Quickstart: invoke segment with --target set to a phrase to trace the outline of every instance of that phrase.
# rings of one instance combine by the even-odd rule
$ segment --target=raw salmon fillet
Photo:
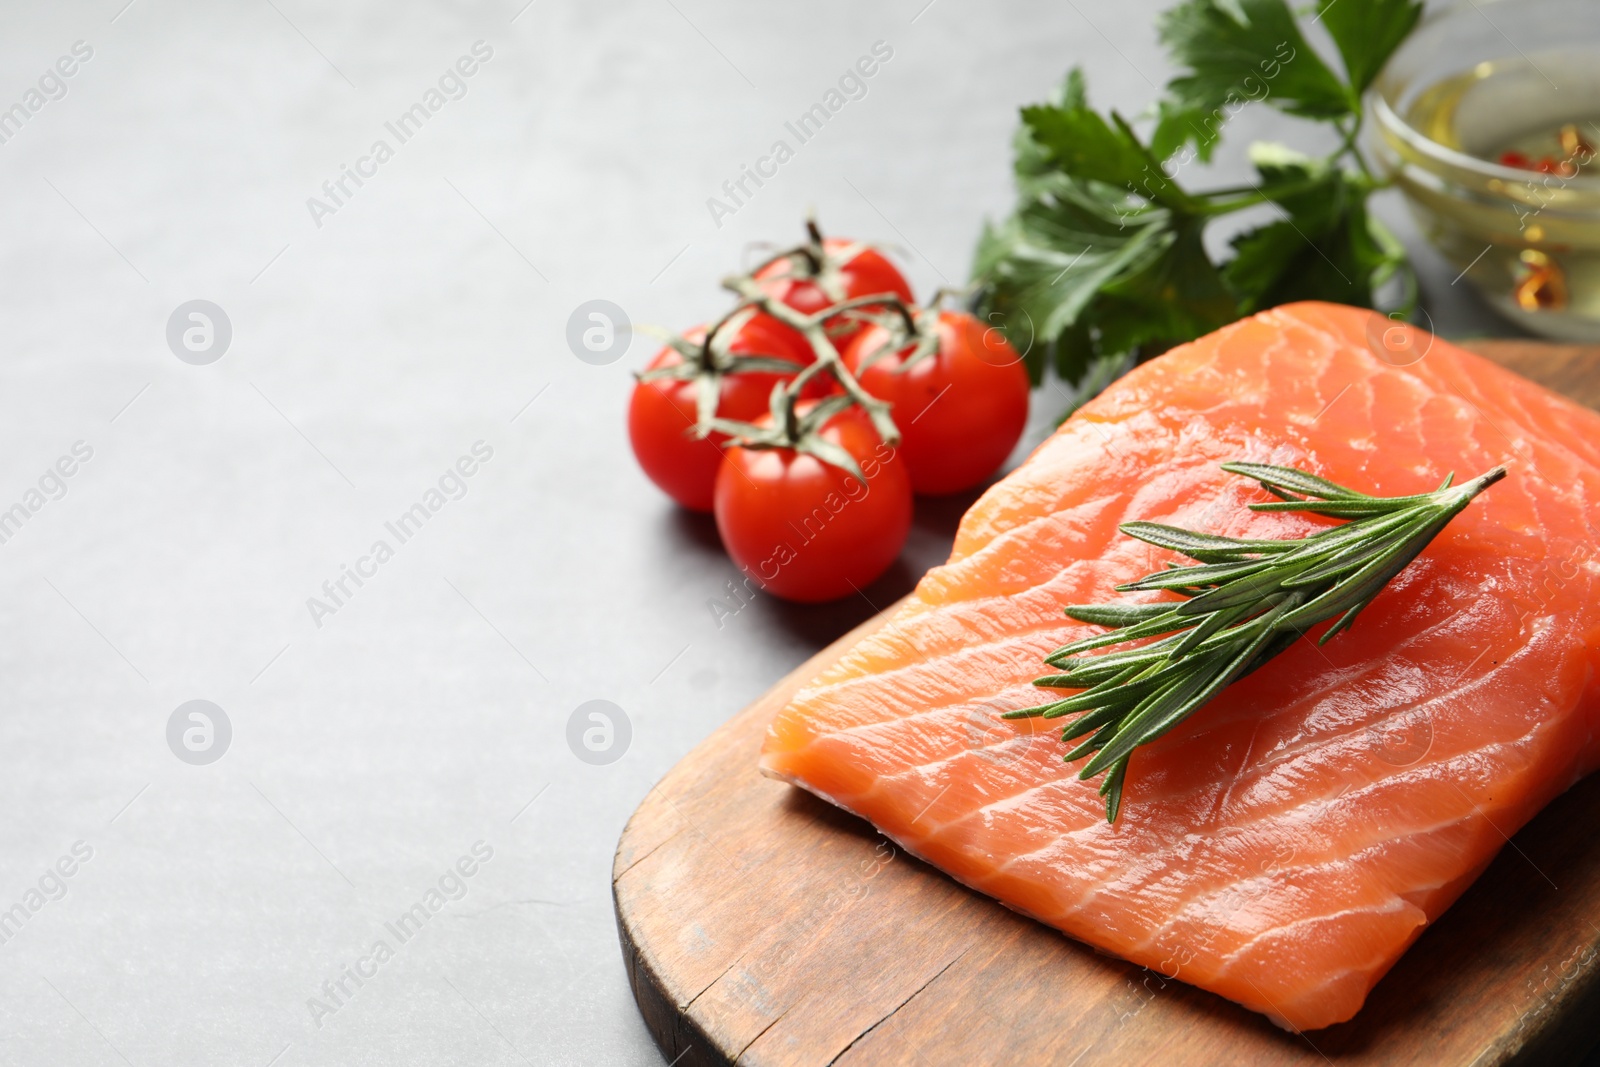
[[[1410,366],[1379,358],[1388,321],[1356,309],[1304,302],[1248,318],[1139,367],[1084,408],[964,516],[950,562],[929,572],[891,620],[799,692],[769,727],[760,767],[854,813],[961,882],[1095,947],[1237,1001],[1294,1030],[1312,1030],[1353,1017],[1376,982],[1539,809],[1599,763],[1600,675],[1600,415],[1440,340]],[[1303,640],[1132,757],[1119,822],[1108,826],[1097,787],[1062,761],[1061,720],[1000,721],[996,714],[1066,695],[1030,686],[1054,648],[1100,630],[1064,618],[1062,606],[1128,599],[1113,588],[1180,558],[1118,533],[1118,523],[1139,518],[1243,537],[1298,537],[1332,520],[1246,510],[1269,495],[1217,464],[1238,459],[1304,468],[1374,496],[1417,493],[1506,464],[1511,475],[1472,503],[1346,632],[1321,648]]]

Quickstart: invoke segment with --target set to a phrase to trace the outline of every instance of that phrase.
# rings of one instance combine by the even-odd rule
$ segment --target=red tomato
[[[860,369],[864,360],[889,342],[889,331],[875,324],[860,332],[843,354],[844,362],[868,393],[893,404],[893,417],[904,438],[899,448],[916,493],[936,495],[956,492],[977,485],[999,468],[1021,437],[1028,414],[1030,383],[1020,356],[999,332],[963,312],[941,311],[938,318],[938,351],[901,371],[911,347],[879,356]]]
[[[787,449],[728,448],[716,481],[715,516],[722,541],[735,563],[767,591],[790,601],[817,603],[855,594],[882,574],[898,556],[908,534],[912,515],[911,485],[896,451],[883,442],[860,407],[851,407],[832,417],[820,431],[822,437],[843,447],[858,461],[866,481],[806,454]]]
[[[648,477],[678,503],[691,510],[710,512],[713,507],[714,484],[726,436],[717,432],[703,439],[692,436],[697,417],[696,384],[689,380],[662,378],[636,383],[628,410],[628,433],[636,458]],[[802,365],[814,360],[814,353],[802,335],[764,313],[757,313],[731,336],[726,351],[737,354],[778,356]],[[721,379],[717,414],[736,420],[753,421],[768,411],[772,386],[793,376],[762,372],[725,374]],[[665,347],[648,363],[650,369],[681,364],[684,358],[672,347]],[[693,343],[704,340],[705,327],[696,327],[684,334]]]
[[[913,299],[909,284],[891,262],[870,247],[849,252],[856,242],[835,238],[823,240],[824,262],[820,274],[812,272],[800,257],[786,257],[767,265],[755,274],[768,293],[803,314],[813,314],[841,300],[881,293],[895,293],[910,305]],[[861,329],[858,325],[831,334],[840,350]],[[845,322],[829,319],[829,325],[846,326]],[[828,291],[828,285],[836,287],[833,296]]]

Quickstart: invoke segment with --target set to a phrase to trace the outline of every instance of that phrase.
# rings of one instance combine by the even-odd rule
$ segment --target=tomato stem
[[[825,318],[833,318],[843,313],[857,308],[878,306],[885,307],[899,315],[903,320],[907,333],[913,337],[917,334],[919,326],[914,309],[897,294],[892,292],[886,292],[855,297],[832,305],[824,311]]]
[[[790,426],[794,407],[806,383],[825,369],[831,373],[852,401],[864,409],[885,443],[893,447],[899,443],[901,435],[890,414],[890,405],[866,392],[846,366],[824,325],[825,321],[838,315],[841,308],[871,304],[884,305],[896,308],[914,323],[910,310],[896,293],[878,294],[830,305],[812,315],[801,313],[767,293],[751,275],[733,275],[723,280],[723,286],[741,297],[741,304],[754,306],[801,333],[812,347],[817,360],[793,379],[777,401],[784,409],[773,414],[782,417],[786,427]]]
[[[702,371],[709,371],[717,369],[712,346],[719,331],[748,308],[749,304],[741,300],[732,309],[709,325],[706,329],[704,339],[700,347],[700,355],[699,366]]]
[[[822,234],[814,216],[808,214],[805,225],[809,240],[807,244],[800,246],[800,252],[808,261],[811,277],[822,273],[826,255]]]

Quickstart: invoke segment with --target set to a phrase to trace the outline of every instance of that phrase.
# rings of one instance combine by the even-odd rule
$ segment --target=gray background
[[[7,1064],[659,1064],[625,984],[612,921],[608,867],[622,823],[658,777],[718,724],[873,606],[864,600],[804,610],[761,599],[718,626],[709,603],[734,575],[708,524],[677,513],[633,467],[622,423],[631,372],[650,355],[644,337],[612,366],[582,364],[564,344],[568,314],[586,299],[615,300],[637,321],[683,328],[725,306],[715,283],[756,240],[792,241],[807,207],[834,233],[896,244],[917,292],[964,281],[980,221],[1010,206],[1009,145],[1017,105],[1043,97],[1071,63],[1086,65],[1094,101],[1137,113],[1167,75],[1153,36],[1154,3],[910,1],[759,5],[712,0],[358,3],[69,0],[6,8],[0,26],[0,107],[9,107],[78,39],[94,56],[0,153],[0,345],[0,510],[13,504],[78,440],[94,455],[0,552],[0,909],[11,906],[80,839],[94,854],[0,951],[0,1062]],[[863,99],[851,103],[733,218],[714,226],[705,203],[879,39],[895,49]],[[305,205],[453,63],[481,38],[495,50],[479,74],[319,229]],[[319,1028],[306,1005],[480,839],[495,850],[466,889]],[[318,627],[306,605],[480,439],[494,458],[354,596]],[[232,747],[209,767],[180,763],[165,742],[168,716],[189,699],[216,701],[232,720]],[[614,700],[632,720],[632,746],[606,767],[581,763],[565,741],[571,711],[591,699]],[[200,297],[226,309],[232,347],[208,367],[180,363],[164,341],[172,309]],[[867,592],[885,605],[942,556],[965,499],[924,505],[902,566]],[[1432,255],[1418,248],[1437,323],[1447,332],[1486,326]],[[1250,136],[1303,136],[1293,121],[1257,110],[1237,119],[1222,155],[1237,162]],[[1397,204],[1382,209],[1416,245]]]

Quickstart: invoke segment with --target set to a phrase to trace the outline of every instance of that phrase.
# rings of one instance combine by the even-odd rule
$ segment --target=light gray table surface
[[[761,599],[719,623],[711,604],[735,573],[707,524],[678,514],[634,467],[622,423],[631,375],[652,350],[644,336],[609,366],[582,363],[566,344],[567,318],[585,300],[610,299],[636,322],[686,327],[726,306],[715,282],[758,240],[792,242],[809,207],[833,233],[896,244],[918,293],[965,281],[978,227],[1010,206],[1009,144],[1018,105],[1042,97],[1073,62],[1088,69],[1093,101],[1137,113],[1168,74],[1152,26],[1159,3],[912,0],[765,5],[703,0],[312,4],[304,0],[67,0],[6,7],[0,18],[0,109],[21,101],[75,44],[92,53],[0,148],[0,509],[39,504],[0,546],[0,912],[0,1063],[93,1065],[660,1064],[631,999],[616,942],[608,875],[617,834],[650,785],[717,725],[873,607],[864,600],[804,610]],[[894,53],[853,99],[730,216],[716,221],[706,205],[880,40]],[[1417,250],[1434,318],[1443,331],[1493,329],[1389,200],[1381,208]],[[961,500],[923,505],[903,563],[867,595],[886,604],[946,552]],[[566,740],[574,709],[599,698],[625,710],[632,737],[614,763],[583,763]],[[191,766],[168,745],[174,709],[197,698],[222,708],[232,732],[221,759]],[[199,298],[221,307],[233,336],[214,363],[180,361],[166,337],[174,310]],[[388,529],[475,446],[493,454],[405,541]],[[476,44],[488,55],[403,144],[388,128]],[[1214,181],[1237,179],[1247,139],[1302,136],[1295,121],[1257,110],[1236,119]],[[369,173],[334,205],[322,190],[346,165]],[[419,902],[429,920],[403,942],[388,925]],[[322,587],[359,563],[369,576],[332,602]],[[380,539],[394,551],[381,565],[361,562]],[[393,158],[362,164],[380,138]]]

